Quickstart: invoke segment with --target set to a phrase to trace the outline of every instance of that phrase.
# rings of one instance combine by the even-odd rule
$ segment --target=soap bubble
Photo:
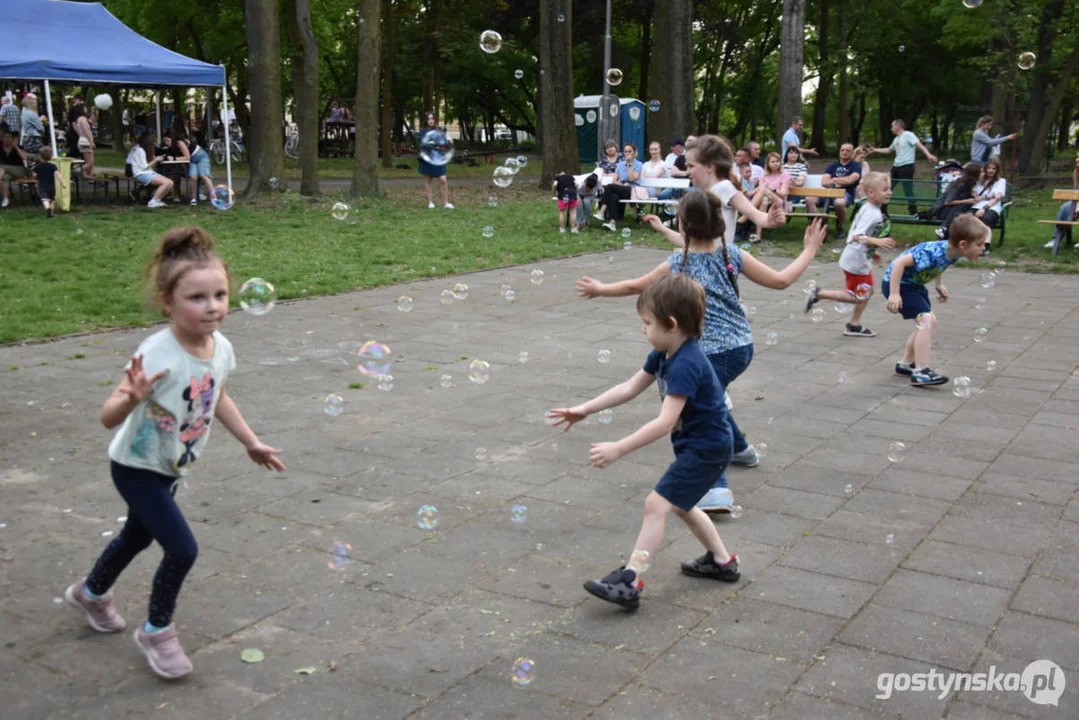
[[[975,330],[973,338],[976,343],[981,343],[986,339],[988,330],[984,327],[980,327]]]
[[[275,177],[270,177],[268,182],[272,190],[277,190],[278,186],[278,179]]]
[[[538,269],[534,269],[530,274],[530,282],[534,285],[541,285],[544,280],[544,272]]]
[[[981,310],[985,308],[986,304],[986,298],[982,297],[978,297],[980,298],[976,298],[975,305],[975,309]]]
[[[981,279],[981,286],[984,288],[992,288],[995,284],[996,273],[991,271],[982,274]]]
[[[659,100],[652,100],[649,104],[649,110],[654,113],[659,111],[661,107],[661,104]]]
[[[516,69],[514,73],[515,78],[519,80],[524,78],[524,71],[520,69]]]
[[[846,303],[835,303],[834,308],[835,312],[839,314],[849,314],[853,312],[853,305]]]
[[[225,211],[230,210],[234,203],[234,192],[225,185],[219,185],[214,188],[211,198],[211,204],[216,210]]]
[[[274,307],[277,296],[274,286],[270,283],[260,278],[252,278],[243,283],[240,289],[239,296],[240,307],[249,314],[259,316],[266,314]]]
[[[625,238],[630,238],[632,234],[632,233],[631,229],[627,227],[625,227],[621,232],[622,237]]]
[[[436,506],[430,505],[423,505],[418,510],[416,514],[418,527],[424,530],[433,530],[437,528],[438,524],[438,510]]]
[[[1027,51],[1020,54],[1018,60],[1018,67],[1022,70],[1027,71],[1033,68],[1037,60],[1035,53]]]
[[[864,301],[868,299],[872,293],[872,287],[866,283],[862,283],[857,286],[854,292],[856,298],[860,301]]]
[[[364,375],[373,378],[390,373],[392,349],[387,345],[370,339],[362,345],[357,354],[359,362],[357,369]]]
[[[493,237],[494,233],[493,226],[488,225],[483,227],[481,233],[484,238],[489,238]]]
[[[398,298],[396,302],[397,307],[400,312],[404,312],[406,313],[411,311],[413,303],[413,298],[403,295]]]
[[[617,68],[611,68],[607,71],[606,78],[607,83],[612,87],[620,85],[623,81],[624,75],[623,71]]]
[[[641,549],[636,549],[632,551],[630,559],[626,566],[635,570],[639,574],[646,572],[651,567],[651,552]]]
[[[778,334],[775,332],[770,332],[766,334],[766,345],[771,346],[777,345],[778,341]]]
[[[752,447],[759,459],[762,458],[767,454],[768,449],[768,445],[764,443],[756,443],[752,445]]]
[[[843,384],[847,382],[848,378],[848,373],[845,371],[841,371],[838,376],[838,383]]]
[[[478,447],[475,451],[475,459],[478,461],[482,461],[486,460],[487,456],[487,449],[483,447]]]
[[[477,384],[483,384],[488,381],[490,372],[490,363],[479,359],[475,359],[470,363],[469,370],[469,378],[472,383]]]
[[[445,388],[449,388],[453,386],[452,377],[450,374],[443,374],[440,378],[440,383],[441,387]]]
[[[995,272],[999,274],[1005,271],[1006,266],[1006,262],[1004,260],[1000,260],[996,265]]]
[[[810,295],[819,288],[818,283],[814,280],[809,280],[805,283],[804,290],[804,294]]]
[[[513,506],[511,509],[511,521],[517,524],[523,524],[527,519],[527,506],[518,504]]]
[[[326,415],[333,417],[338,417],[343,413],[343,409],[344,400],[339,394],[330,394],[325,399],[324,403],[325,405],[324,410]]]
[[[526,687],[534,681],[536,673],[536,669],[534,661],[528,658],[520,657],[514,663],[511,676],[511,680],[514,686],[521,688]]]
[[[331,209],[331,214],[333,218],[339,221],[343,221],[347,220],[351,209],[345,202],[336,202]]]
[[[488,199],[488,205],[491,207],[498,207],[498,202],[497,198],[493,196],[489,196]]]
[[[352,546],[336,539],[329,549],[330,557],[328,561],[328,568],[335,570],[343,570],[351,561],[350,555],[352,550]]]
[[[811,312],[811,318],[813,322],[819,323],[824,319],[825,315],[825,309],[817,307],[819,308],[814,308]]]
[[[894,543],[894,535],[890,533],[886,535],[885,542],[890,545]]]
[[[469,291],[469,285],[462,283],[456,283],[453,288],[453,294],[456,300],[463,300],[467,299]]]
[[[851,484],[846,484],[844,488],[844,493],[847,494],[852,494],[853,492],[853,485]]]
[[[454,146],[452,138],[448,137],[442,129],[433,129],[425,132],[421,137],[419,153],[421,159],[428,164],[436,166],[443,166],[449,163],[454,155]]]
[[[394,379],[393,375],[387,373],[378,376],[377,379],[378,383],[377,387],[381,391],[387,392],[392,390],[394,386]]]
[[[598,353],[597,360],[600,364],[606,364],[610,362],[611,356],[611,351],[607,349],[600,349]]]
[[[564,14],[560,14],[557,16],[557,20],[560,24],[561,23],[565,22],[566,18]]]
[[[997,366],[997,362],[993,360],[989,360],[986,364],[986,368],[987,372],[994,372]]]
[[[452,304],[455,299],[453,291],[449,289],[444,289],[440,295],[440,302],[445,305]]]
[[[518,356],[518,362],[521,364],[527,364],[529,357],[529,353],[526,351],[521,351]]]
[[[889,444],[888,453],[888,460],[893,463],[901,462],[905,456],[906,448],[905,442],[894,441]]]
[[[630,250],[632,246],[632,242],[631,241],[627,241],[623,243],[623,249],[626,250]]]
[[[502,38],[500,34],[493,30],[486,30],[481,33],[479,43],[481,50],[489,54],[497,53],[502,48]]]
[[[971,395],[970,382],[970,378],[966,376],[955,377],[953,381],[953,394],[957,397],[962,398],[966,398]]]
[[[613,419],[613,413],[611,409],[604,409],[597,414],[598,421],[602,424],[610,424]]]
[[[548,410],[545,414],[545,423],[549,425],[554,425],[560,421],[560,416]]]
[[[513,183],[513,175],[516,173],[511,169],[504,166],[499,166],[494,169],[493,174],[493,183],[498,187],[503,188],[507,188]]]
[[[905,51],[905,47],[904,45],[900,45],[898,46],[898,50],[900,53],[904,53]]]
[[[503,283],[500,287],[500,292],[504,295],[513,289],[511,285],[507,283]],[[546,339],[550,339],[549,335],[545,335]]]
[[[731,519],[739,519],[743,514],[743,507],[738,504],[734,504],[730,509],[729,515]]]
[[[932,329],[934,325],[934,318],[932,313],[919,313],[915,320],[916,326],[918,330]]]
[[[962,4],[969,9],[973,9],[978,7],[982,4],[983,0],[962,0]]]
[[[518,155],[516,159],[518,167],[522,169],[528,166],[528,158],[524,155]]]

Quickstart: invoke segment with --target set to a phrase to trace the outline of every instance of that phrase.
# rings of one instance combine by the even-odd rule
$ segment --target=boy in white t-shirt
[[[895,249],[894,239],[889,238],[891,223],[881,208],[886,205],[891,195],[890,178],[882,172],[870,172],[862,182],[867,198],[855,216],[848,234],[845,247],[840,257],[839,264],[845,275],[845,290],[825,290],[811,285],[805,307],[807,314],[820,299],[853,304],[854,308],[851,320],[846,324],[844,335],[854,337],[873,337],[876,333],[861,325],[861,319],[873,291],[874,283],[871,268],[871,260],[880,263],[878,248]]]

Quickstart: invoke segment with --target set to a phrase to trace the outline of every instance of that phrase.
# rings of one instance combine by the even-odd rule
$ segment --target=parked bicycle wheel
[[[212,162],[217,165],[222,165],[225,161],[225,153],[223,144],[217,140],[213,140],[210,145],[209,151]]]

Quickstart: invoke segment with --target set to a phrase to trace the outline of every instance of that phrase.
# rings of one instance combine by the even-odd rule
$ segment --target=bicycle
[[[221,165],[225,163],[225,148],[223,137],[215,137],[209,144],[208,152],[213,163],[217,165]],[[230,132],[230,137],[231,157],[233,161],[240,162],[244,161],[246,152],[241,138],[238,133]]]
[[[286,134],[284,151],[288,158],[296,160],[299,156],[299,132],[297,126],[291,124],[286,127]]]

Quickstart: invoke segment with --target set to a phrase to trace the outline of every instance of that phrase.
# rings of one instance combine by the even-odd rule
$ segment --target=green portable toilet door
[[[586,108],[578,107],[574,109],[579,153],[579,159],[581,163],[594,165],[598,156],[598,109],[594,107]]]

